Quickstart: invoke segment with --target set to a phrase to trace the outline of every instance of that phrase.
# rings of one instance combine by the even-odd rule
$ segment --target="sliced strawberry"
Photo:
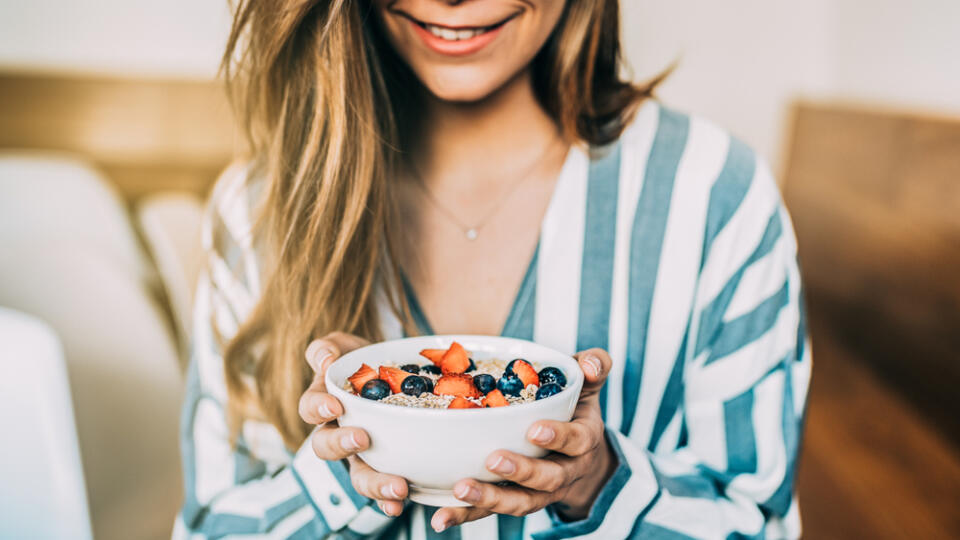
[[[378,378],[378,374],[371,367],[364,363],[355,373],[348,378],[348,380],[351,384],[355,392],[359,394],[365,383],[371,380]]]
[[[500,407],[509,405],[508,401],[499,389],[495,389],[487,394],[485,398],[482,401],[482,405],[485,407]]]
[[[379,371],[379,378],[388,383],[393,393],[402,393],[401,386],[404,379],[412,374],[395,367],[380,366]]]
[[[517,360],[512,367],[513,372],[520,378],[524,385],[524,387],[531,385],[539,386],[540,384],[539,377],[535,369],[527,362],[523,360]]]
[[[450,409],[462,409],[479,408],[481,407],[471,401],[466,399],[462,397],[457,397],[451,401],[447,408]]]
[[[441,369],[444,373],[448,373],[461,374],[466,372],[470,366],[470,359],[465,349],[458,342],[453,342],[442,358],[440,365]]]
[[[430,360],[430,361],[439,366],[444,355],[448,351],[445,349],[422,349],[419,354]]]
[[[452,374],[448,373],[439,378],[434,387],[434,393],[438,395],[450,395],[460,397],[466,397],[479,398],[481,395],[473,383],[473,379],[470,375],[462,374]]]

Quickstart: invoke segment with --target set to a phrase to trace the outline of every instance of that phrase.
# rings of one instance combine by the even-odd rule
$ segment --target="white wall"
[[[835,45],[836,65],[836,94],[841,98],[960,115],[960,0],[926,0],[911,2],[900,0],[871,0],[867,3],[854,0],[843,0],[838,3]]]
[[[659,96],[668,104],[704,115],[729,129],[767,156],[777,169],[782,165],[787,114],[790,103],[798,98],[818,98],[952,115],[960,115],[960,0],[809,0],[802,2],[779,0],[621,0],[624,16],[623,27],[625,51],[638,76],[647,77],[678,59],[678,69],[663,86]]]
[[[706,116],[734,132],[780,166],[787,107],[796,97],[833,98],[916,109],[960,114],[960,0],[805,0],[622,0],[625,53],[639,79],[650,76],[678,59],[678,69],[662,87],[660,96],[672,106]],[[0,0],[0,68],[62,70],[132,75],[206,78],[214,75],[230,23],[226,0]]]
[[[775,163],[779,160],[786,105],[798,96],[814,96],[828,94],[833,85],[831,0],[809,0],[802,2],[763,0],[622,0],[623,17],[622,30],[627,57],[638,78],[647,78],[675,61],[678,67],[661,88],[659,95],[668,105],[703,115],[733,132]]]
[[[138,76],[209,78],[215,73],[229,27],[229,12],[226,0],[0,0],[0,67],[17,69],[71,71]]]

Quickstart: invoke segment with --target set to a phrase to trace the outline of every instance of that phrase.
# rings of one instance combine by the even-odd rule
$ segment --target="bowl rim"
[[[549,397],[522,404],[523,410],[531,412],[538,408],[548,408],[562,398],[567,398],[570,392],[576,391],[578,397],[585,381],[583,372],[575,358],[533,341],[510,337],[467,334],[444,334],[407,337],[375,343],[357,349],[341,356],[331,366],[348,358],[359,351],[376,347],[388,347],[398,342],[425,341],[435,340],[454,341],[480,340],[497,342],[521,344],[541,349],[546,353],[557,356],[558,361],[566,361],[570,363],[567,384],[560,392]],[[448,414],[466,414],[505,415],[515,413],[518,408],[513,406],[501,407],[484,407],[464,409],[451,409],[408,407],[390,404],[363,398],[343,389],[332,380],[330,367],[324,377],[327,392],[340,400],[345,410],[350,402],[362,406],[378,406],[385,412],[404,415],[433,416]]]

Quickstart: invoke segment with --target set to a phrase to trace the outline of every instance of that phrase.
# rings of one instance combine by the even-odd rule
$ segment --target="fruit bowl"
[[[526,434],[532,424],[540,420],[570,421],[583,384],[583,373],[574,358],[529,341],[494,336],[446,335],[417,337],[388,341],[357,349],[341,357],[327,369],[326,390],[341,402],[345,413],[339,418],[339,425],[360,427],[370,435],[371,447],[359,454],[373,469],[406,478],[409,483],[410,499],[418,503],[433,506],[466,506],[451,493],[455,482],[465,478],[474,478],[483,481],[497,481],[502,479],[485,469],[485,460],[493,451],[503,449],[532,457],[541,457],[548,452],[527,441]],[[476,360],[524,358],[540,368],[551,366],[561,369],[567,378],[565,389],[554,395],[524,404],[493,408],[445,409],[403,407],[363,398],[343,388],[349,376],[357,371],[364,363],[376,369],[382,364],[405,363],[418,359],[420,350],[446,348],[454,341],[461,343]]]

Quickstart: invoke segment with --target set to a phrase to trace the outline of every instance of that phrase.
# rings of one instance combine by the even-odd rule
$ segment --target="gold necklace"
[[[523,174],[518,176],[518,180],[511,183],[508,189],[491,208],[484,217],[472,225],[463,222],[456,214],[449,210],[447,206],[441,203],[427,185],[412,162],[407,163],[416,180],[418,185],[423,191],[428,201],[449,221],[461,230],[467,240],[472,241],[477,239],[482,228],[498,213],[502,206],[526,179],[530,177],[530,173],[546,158],[556,137],[549,141],[544,150],[531,165],[524,169]]]

